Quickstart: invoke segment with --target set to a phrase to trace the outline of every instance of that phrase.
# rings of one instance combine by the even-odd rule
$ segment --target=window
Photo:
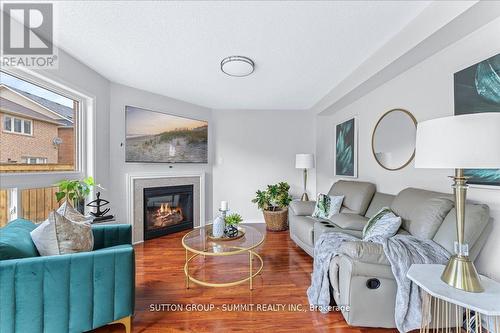
[[[8,132],[12,131],[12,118],[8,116],[5,116],[4,119],[4,130]]]
[[[17,218],[24,218],[34,221],[43,221],[51,210],[56,209],[59,204],[56,200],[54,184],[63,179],[81,179],[94,174],[94,131],[95,101],[72,87],[60,84],[54,78],[45,78],[41,74],[21,69],[10,69],[7,74],[3,68],[0,72],[0,144],[0,225]]]
[[[80,171],[79,158],[78,153],[84,151],[79,145],[79,118],[81,101],[76,98],[70,98],[73,94],[62,89],[52,90],[52,84],[36,80],[37,85],[20,77],[0,72],[0,94],[2,105],[0,112],[0,116],[3,120],[3,129],[0,133],[0,139],[3,143],[0,147],[0,173],[43,172],[49,172]],[[45,83],[50,89],[45,88]]]
[[[24,131],[23,129],[24,134],[32,135],[30,134],[32,134],[31,130],[32,126],[31,127],[32,122],[30,121],[24,121]]]
[[[46,164],[48,161],[48,159],[44,157],[23,157],[23,163],[30,164]]]
[[[13,118],[14,120],[14,128],[13,132],[18,133],[22,133],[22,125],[23,121],[21,119],[17,118]]]
[[[18,118],[17,117],[5,116],[4,123],[4,131],[14,133],[32,135],[32,121],[30,120]]]

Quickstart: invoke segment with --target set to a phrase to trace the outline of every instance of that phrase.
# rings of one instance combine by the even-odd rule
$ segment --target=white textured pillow
[[[397,216],[388,208],[384,207],[375,215],[368,221],[363,231],[363,240],[366,241],[372,239],[376,237],[383,238],[388,238],[394,236],[398,231],[402,223],[401,217]]]
[[[331,196],[324,194],[318,194],[316,203],[314,211],[312,215],[314,217],[320,218],[329,219],[334,215],[339,213],[345,196]]]
[[[62,215],[71,221],[76,222],[88,222],[88,223],[92,222],[93,218],[90,216],[86,216],[82,214],[71,205],[68,201],[64,201],[61,205],[57,210],[57,212],[61,215]]]
[[[33,241],[38,251],[42,256],[46,256],[81,252],[92,251],[94,241],[90,223],[73,222],[56,211],[50,213],[48,219],[42,223],[30,233]]]

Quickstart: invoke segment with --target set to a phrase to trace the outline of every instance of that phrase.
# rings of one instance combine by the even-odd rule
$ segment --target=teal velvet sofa
[[[110,225],[92,226],[94,238],[94,248],[92,252],[43,257],[38,254],[29,234],[36,226],[30,221],[18,219],[0,229],[0,333],[54,333],[83,332],[112,323],[123,323],[129,333],[131,329],[131,317],[134,311],[135,285],[135,267],[134,250],[131,243],[131,225]]]

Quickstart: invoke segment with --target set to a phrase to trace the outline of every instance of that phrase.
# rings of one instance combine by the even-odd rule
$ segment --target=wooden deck
[[[186,233],[182,232],[147,241],[136,246],[136,307],[133,332],[155,333],[166,332],[343,332],[351,333],[372,332],[398,332],[395,330],[348,327],[340,313],[323,314],[308,311],[306,290],[309,285],[312,268],[312,259],[289,239],[288,232],[267,233],[265,242],[257,252],[262,255],[264,262],[264,271],[254,281],[254,290],[250,292],[248,284],[225,288],[210,288],[198,286],[191,283],[190,289],[186,289],[183,269],[185,254],[181,244],[181,238]],[[197,271],[197,277],[219,282],[239,278],[246,275],[248,255],[238,257],[214,258],[200,258],[199,261],[205,260],[203,268]],[[121,325],[112,325],[94,331],[94,333],[116,332],[126,332]],[[254,304],[253,311],[227,311],[231,305],[243,305]],[[185,308],[194,304],[207,308],[214,307],[212,311],[186,311]],[[303,311],[290,311],[288,307],[301,305]],[[151,306],[161,308],[163,303],[164,311],[150,311]],[[174,306],[183,306],[185,311],[173,311]],[[259,229],[265,230],[264,225],[258,224]],[[278,309],[279,305],[284,305],[286,310]],[[278,311],[263,311],[265,306],[267,310],[274,309]],[[258,304],[262,305],[257,309]]]

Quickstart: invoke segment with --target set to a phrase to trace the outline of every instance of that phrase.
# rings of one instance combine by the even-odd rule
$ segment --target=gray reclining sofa
[[[362,238],[362,230],[368,219],[383,207],[390,207],[402,220],[402,225],[398,233],[412,235],[420,238],[431,239],[445,248],[448,252],[453,253],[456,236],[456,218],[452,195],[413,188],[406,188],[395,196],[377,192],[374,184],[366,182],[350,181],[341,180],[332,185],[329,195],[345,195],[341,211],[329,220],[315,218],[311,216],[314,210],[315,201],[295,201],[290,204],[289,214],[290,238],[309,255],[313,256],[315,241],[325,232],[343,232]],[[329,271],[330,282],[333,290],[333,297],[336,304],[349,306],[349,311],[342,312],[348,324],[356,326],[396,328],[394,317],[395,310],[396,284],[390,265],[380,244],[355,241],[346,243],[349,255],[339,255],[332,260]],[[491,229],[491,222],[488,205],[467,203],[466,212],[465,242],[469,244],[470,258],[474,260],[482,248]]]

